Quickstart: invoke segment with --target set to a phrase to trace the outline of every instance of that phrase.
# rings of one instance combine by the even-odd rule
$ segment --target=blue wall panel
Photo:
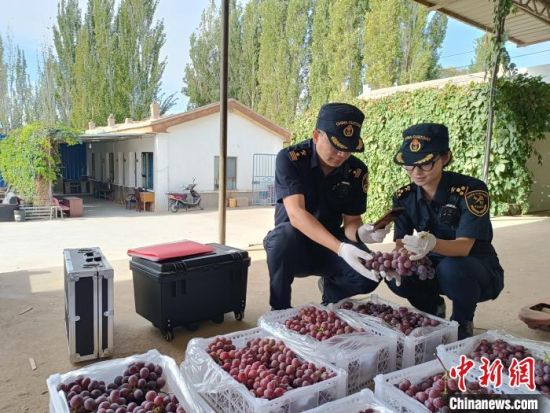
[[[79,181],[82,175],[86,175],[86,148],[85,144],[79,144],[70,146],[66,144],[61,144],[59,148],[62,162],[61,170],[64,180],[70,180]]]

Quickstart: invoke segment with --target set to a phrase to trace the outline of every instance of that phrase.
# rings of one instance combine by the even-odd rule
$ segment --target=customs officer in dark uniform
[[[449,144],[448,129],[444,124],[426,123],[412,126],[403,132],[403,142],[393,161],[403,167],[411,179],[411,183],[397,190],[393,198],[393,207],[405,207],[405,212],[396,218],[394,237],[398,247],[403,246],[412,253],[412,259],[419,259],[427,255],[436,265],[435,277],[430,280],[419,280],[418,276],[403,277],[399,286],[394,279],[387,284],[397,295],[407,298],[414,307],[429,313],[445,317],[445,304],[441,295],[447,296],[453,303],[451,318],[459,323],[459,339],[471,336],[473,332],[473,321],[477,303],[497,298],[503,287],[503,271],[492,243],[493,233],[489,209],[489,196],[486,184],[476,178],[443,170],[452,160]]]
[[[322,276],[323,303],[333,302],[357,294],[370,292],[378,286],[380,276],[366,269],[361,261],[371,258],[365,243],[381,242],[390,229],[373,230],[372,225],[362,223],[361,215],[365,212],[368,186],[368,169],[362,161],[351,155],[352,152],[363,152],[364,146],[359,133],[365,116],[360,110],[352,105],[340,103],[328,103],[320,109],[313,138],[281,150],[277,155],[276,164],[275,191],[276,195],[275,228],[268,233],[264,240],[270,279],[270,303],[273,310],[283,309],[291,307],[291,285],[295,277],[318,275]]]

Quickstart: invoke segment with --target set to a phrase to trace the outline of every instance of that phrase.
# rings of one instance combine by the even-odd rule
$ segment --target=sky
[[[166,42],[162,50],[162,56],[167,58],[167,64],[162,81],[162,90],[167,95],[175,92],[179,102],[169,111],[173,113],[185,111],[188,99],[180,92],[183,86],[183,73],[185,65],[189,62],[188,50],[190,36],[198,27],[202,11],[210,0],[160,0],[156,15],[158,19],[164,20],[166,36]],[[36,75],[38,57],[44,45],[52,45],[52,27],[55,23],[57,12],[57,0],[0,0],[0,35],[5,39],[8,33],[16,44],[25,52],[31,78]],[[447,32],[440,54],[440,64],[444,67],[463,67],[469,65],[474,55],[475,40],[484,32],[449,17]],[[513,62],[519,67],[526,67],[550,63],[550,42],[519,48],[509,42],[507,47]],[[86,0],[80,0],[81,8],[86,4]]]

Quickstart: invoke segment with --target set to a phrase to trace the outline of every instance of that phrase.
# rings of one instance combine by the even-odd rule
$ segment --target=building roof
[[[526,46],[550,40],[550,0],[512,0],[515,6],[510,15],[506,18],[505,27],[509,40],[520,46]],[[436,10],[487,32],[493,32],[493,8],[494,2],[485,0],[413,0],[424,5],[431,10]]]
[[[166,133],[170,127],[201,118],[213,114],[218,113],[221,105],[217,102],[190,111],[164,116],[157,117],[153,115],[148,119],[138,121],[134,121],[127,119],[125,123],[113,124],[110,126],[94,127],[87,129],[81,139],[86,142],[94,140],[121,139],[126,139],[137,136],[151,136],[157,133]],[[283,128],[234,99],[228,99],[228,111],[237,112],[242,116],[273,132],[280,137],[286,142],[290,140],[291,132]]]

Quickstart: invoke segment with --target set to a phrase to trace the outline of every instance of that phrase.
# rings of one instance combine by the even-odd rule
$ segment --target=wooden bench
[[[57,207],[52,205],[46,206],[20,206],[19,209],[25,211],[25,220],[40,219],[49,219],[56,218],[57,214]]]

